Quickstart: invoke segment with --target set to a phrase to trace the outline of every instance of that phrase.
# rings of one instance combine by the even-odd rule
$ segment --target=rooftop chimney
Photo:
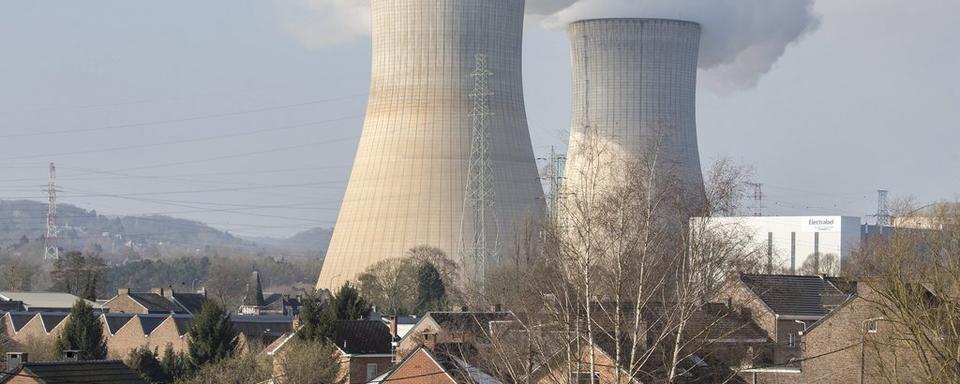
[[[6,352],[6,358],[8,370],[15,369],[24,364],[29,362],[28,355],[30,355],[26,352]]]
[[[130,289],[128,288],[121,288],[119,289],[118,290],[118,295],[125,295],[129,294]]]
[[[72,362],[80,361],[80,350],[64,350],[62,353],[62,359],[63,361]]]

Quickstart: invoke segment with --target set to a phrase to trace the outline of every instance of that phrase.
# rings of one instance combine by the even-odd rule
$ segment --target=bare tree
[[[732,270],[756,270],[762,264],[758,247],[742,231],[714,229],[706,220],[689,221],[689,217],[735,209],[745,171],[725,161],[711,172],[709,194],[716,202],[704,198],[704,191],[679,178],[673,164],[660,156],[665,137],[654,139],[644,158],[625,157],[608,141],[587,137],[579,141],[579,161],[567,170],[576,173],[577,183],[565,186],[558,220],[544,224],[541,257],[524,271],[526,287],[516,290],[539,299],[539,305],[523,305],[532,320],[524,343],[529,371],[551,372],[543,380],[557,382],[598,382],[594,372],[613,366],[611,381],[618,383],[635,382],[638,378],[674,381],[690,372],[689,358],[700,352],[717,320],[691,325],[691,319],[701,315],[704,304],[716,293],[725,274]],[[500,372],[524,372],[509,364],[511,358],[500,357]],[[525,377],[508,377],[519,382]]]
[[[301,340],[290,340],[290,345],[286,346],[280,354],[274,358],[274,374],[275,382],[279,384],[323,384],[337,382],[340,371],[340,366],[335,347],[329,344],[317,341]]]
[[[960,204],[955,202],[930,205],[924,209],[915,209],[908,202],[895,212],[900,223],[921,223],[911,228],[890,228],[884,237],[871,237],[852,258],[847,272],[868,286],[870,294],[860,295],[868,301],[875,316],[869,320],[875,324],[872,332],[864,331],[863,345],[868,375],[880,382],[897,382],[918,380],[924,382],[960,382]]]

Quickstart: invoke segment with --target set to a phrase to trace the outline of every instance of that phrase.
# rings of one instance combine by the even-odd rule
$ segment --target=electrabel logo
[[[822,231],[830,230],[834,227],[835,223],[835,219],[808,219],[808,225]]]

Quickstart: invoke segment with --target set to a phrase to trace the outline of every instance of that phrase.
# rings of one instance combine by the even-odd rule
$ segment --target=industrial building
[[[372,73],[366,117],[355,160],[317,287],[330,289],[351,280],[369,266],[381,260],[402,256],[412,247],[426,245],[442,249],[476,277],[490,264],[495,264],[524,220],[542,216],[544,201],[526,120],[521,74],[521,48],[524,8],[524,0],[373,0],[372,5]]]
[[[695,103],[700,33],[700,24],[676,20],[615,18],[577,21],[569,25],[568,32],[572,48],[573,112],[565,177],[565,189],[568,195],[578,198],[607,191],[612,187],[625,184],[625,178],[637,173],[629,170],[636,164],[643,164],[654,171],[663,190],[653,192],[684,193],[687,205],[694,210],[703,206],[704,190],[697,141]]]
[[[841,261],[847,258],[861,243],[866,227],[861,226],[861,218],[852,216],[746,216],[734,217],[693,218],[694,223],[706,220],[708,229],[733,236],[747,236],[767,253],[768,272],[784,274],[823,274],[833,276],[839,275],[841,270]]]

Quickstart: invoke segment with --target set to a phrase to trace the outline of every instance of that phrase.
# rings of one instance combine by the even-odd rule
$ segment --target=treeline
[[[120,288],[129,288],[134,291],[147,291],[156,287],[171,288],[180,291],[193,291],[205,288],[211,297],[222,299],[225,304],[234,305],[242,299],[250,274],[254,271],[260,272],[264,288],[285,293],[294,293],[299,287],[313,287],[323,261],[317,259],[238,256],[189,257],[185,256],[168,259],[147,259],[109,265],[100,255],[77,252],[68,252],[52,265],[44,265],[38,261],[20,258],[0,257],[0,290],[28,291],[33,290],[48,290],[66,292],[90,299],[96,298],[103,299],[113,297]]]

